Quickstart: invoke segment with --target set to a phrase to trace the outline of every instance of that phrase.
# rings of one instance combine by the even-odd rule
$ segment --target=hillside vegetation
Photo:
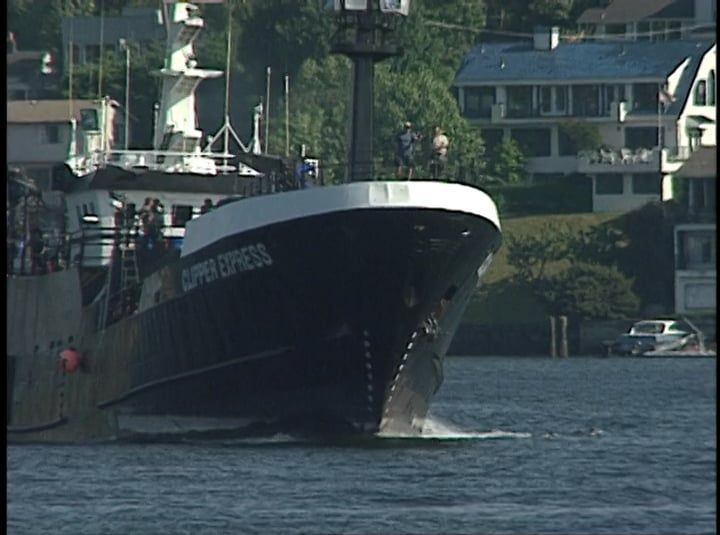
[[[529,323],[543,320],[550,314],[550,310],[544,303],[534,296],[530,287],[514,279],[516,271],[508,262],[505,244],[499,251],[483,280],[483,284],[469,304],[464,320],[470,322],[503,324],[508,323]],[[501,219],[505,243],[513,236],[531,236],[550,225],[559,225],[566,226],[578,236],[584,231],[618,220],[620,214],[612,213],[590,213],[586,214],[571,214],[519,217]],[[544,271],[549,275],[553,275],[568,267],[568,261],[549,262]]]

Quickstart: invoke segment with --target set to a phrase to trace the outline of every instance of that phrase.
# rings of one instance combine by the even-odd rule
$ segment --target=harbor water
[[[379,439],[327,442],[285,435],[227,442],[169,444],[9,445],[7,455],[7,529],[10,534],[215,534],[294,533],[611,534],[708,534],[716,532],[716,360],[696,359],[449,357],[446,362],[445,381],[433,402],[431,418],[423,437],[384,437]]]

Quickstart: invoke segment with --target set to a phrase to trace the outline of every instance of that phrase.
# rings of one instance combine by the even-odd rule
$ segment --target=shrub
[[[587,263],[576,263],[567,269],[551,277],[546,278],[540,292],[555,313],[574,316],[585,319],[622,319],[638,314],[639,299],[632,289],[633,280],[620,273],[616,268]]]
[[[502,182],[509,184],[517,184],[525,181],[527,177],[527,173],[525,167],[526,159],[517,142],[511,139],[504,139],[500,145],[495,148],[487,164],[487,173]]]

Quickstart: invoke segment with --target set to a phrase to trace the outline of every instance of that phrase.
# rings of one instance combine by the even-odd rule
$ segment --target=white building
[[[656,41],[705,37],[713,39],[715,35],[717,0],[612,0],[604,7],[590,8],[584,11],[577,21],[581,35],[586,38],[605,38]]]
[[[716,313],[717,252],[716,219],[717,152],[716,147],[703,147],[696,151],[677,173],[675,178],[680,181],[684,192],[683,197],[686,201],[687,217],[685,222],[676,225],[674,234],[675,260],[675,310],[677,314],[696,313]]]
[[[122,114],[118,113],[119,103],[107,99],[98,101],[86,100],[45,100],[7,101],[7,151],[8,165],[24,170],[28,176],[32,177],[40,188],[46,191],[53,188],[54,173],[72,156],[81,152],[101,152],[102,146],[109,150],[114,148],[123,128],[116,119],[122,119]]]
[[[651,200],[665,200],[672,197],[671,176],[698,145],[716,145],[716,45],[706,41],[619,42],[612,41],[560,43],[558,29],[536,30],[533,42],[486,43],[477,45],[465,58],[455,78],[461,114],[480,129],[489,152],[505,138],[515,139],[528,159],[527,169],[532,178],[584,175],[593,178],[593,211],[629,211]],[[582,121],[596,126],[605,148],[597,147],[588,153],[579,153],[567,132],[568,121]]]

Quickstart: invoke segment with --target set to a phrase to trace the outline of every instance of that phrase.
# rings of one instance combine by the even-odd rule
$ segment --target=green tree
[[[632,280],[613,267],[580,262],[572,265],[567,269],[545,280],[540,293],[556,314],[565,314],[587,319],[620,319],[634,316],[638,313],[639,300],[632,288]]]
[[[7,7],[7,18],[8,30],[14,33],[20,50],[49,50],[56,54],[60,51],[62,46],[61,35],[61,22],[63,15],[88,15],[93,13],[96,8],[95,0],[9,0]]]
[[[507,261],[515,270],[517,279],[535,286],[544,279],[546,266],[550,263],[559,261],[568,258],[569,245],[571,241],[571,231],[567,226],[558,224],[546,224],[531,235],[509,235],[506,240]]]
[[[402,56],[390,60],[391,70],[402,72],[414,69],[429,69],[439,78],[443,79],[449,87],[464,55],[473,47],[478,38],[478,32],[463,30],[458,27],[475,28],[485,27],[486,15],[486,6],[483,0],[415,0],[412,5],[410,16],[401,25],[396,37],[405,52]]]
[[[567,26],[575,22],[571,18],[571,12],[574,4],[574,0],[531,0],[529,3],[526,17],[526,21],[536,25],[556,25]]]
[[[567,144],[567,149],[576,154],[581,151],[597,149],[602,143],[602,137],[597,126],[587,121],[579,120],[566,120],[559,123],[559,130],[560,138]]]
[[[140,47],[130,42],[131,50],[130,90],[131,136],[134,146],[146,147],[152,144],[153,107],[159,96],[160,79],[152,73],[161,68],[164,51],[164,43],[149,43]],[[124,52],[105,50],[103,56],[103,81],[102,94],[125,104],[125,59]],[[98,64],[89,63],[75,66],[73,70],[72,93],[74,99],[94,99],[98,97],[98,84],[99,68]],[[65,72],[61,83],[63,97],[69,97],[69,72]]]
[[[424,135],[424,141],[421,153],[417,156],[419,176],[430,176],[427,167],[430,154],[430,144],[434,126],[441,126],[446,132],[450,140],[448,176],[470,183],[478,183],[484,167],[483,159],[484,149],[481,137],[460,115],[456,103],[444,80],[437,78],[430,69],[415,70],[405,73],[396,72],[388,65],[380,65],[376,70],[375,127],[375,155],[381,162],[386,175],[392,173],[396,136],[405,120],[413,122],[415,130]]]
[[[504,139],[495,149],[490,155],[487,166],[487,174],[505,183],[516,184],[526,181],[527,173],[525,167],[526,163],[526,159],[517,142],[511,139]]]
[[[305,144],[309,155],[320,157],[325,179],[334,182],[341,181],[344,176],[346,141],[345,133],[349,116],[348,105],[348,92],[350,69],[350,63],[346,58],[339,56],[329,56],[319,61],[312,59],[308,60],[302,65],[290,96],[292,102],[302,102],[302,106],[292,105],[290,115],[291,155],[296,155],[297,145]],[[270,152],[284,155],[285,143],[285,115],[279,114],[271,120]]]
[[[677,221],[677,205],[665,202],[652,202],[628,213],[617,223],[625,236],[627,246],[618,251],[618,266],[624,273],[635,279],[634,288],[645,304],[661,304],[670,312],[674,302],[674,226]]]
[[[611,224],[604,224],[580,230],[571,240],[569,246],[569,256],[575,260],[596,263],[603,265],[613,265],[617,266],[622,250],[628,246],[628,239],[622,230]]]

